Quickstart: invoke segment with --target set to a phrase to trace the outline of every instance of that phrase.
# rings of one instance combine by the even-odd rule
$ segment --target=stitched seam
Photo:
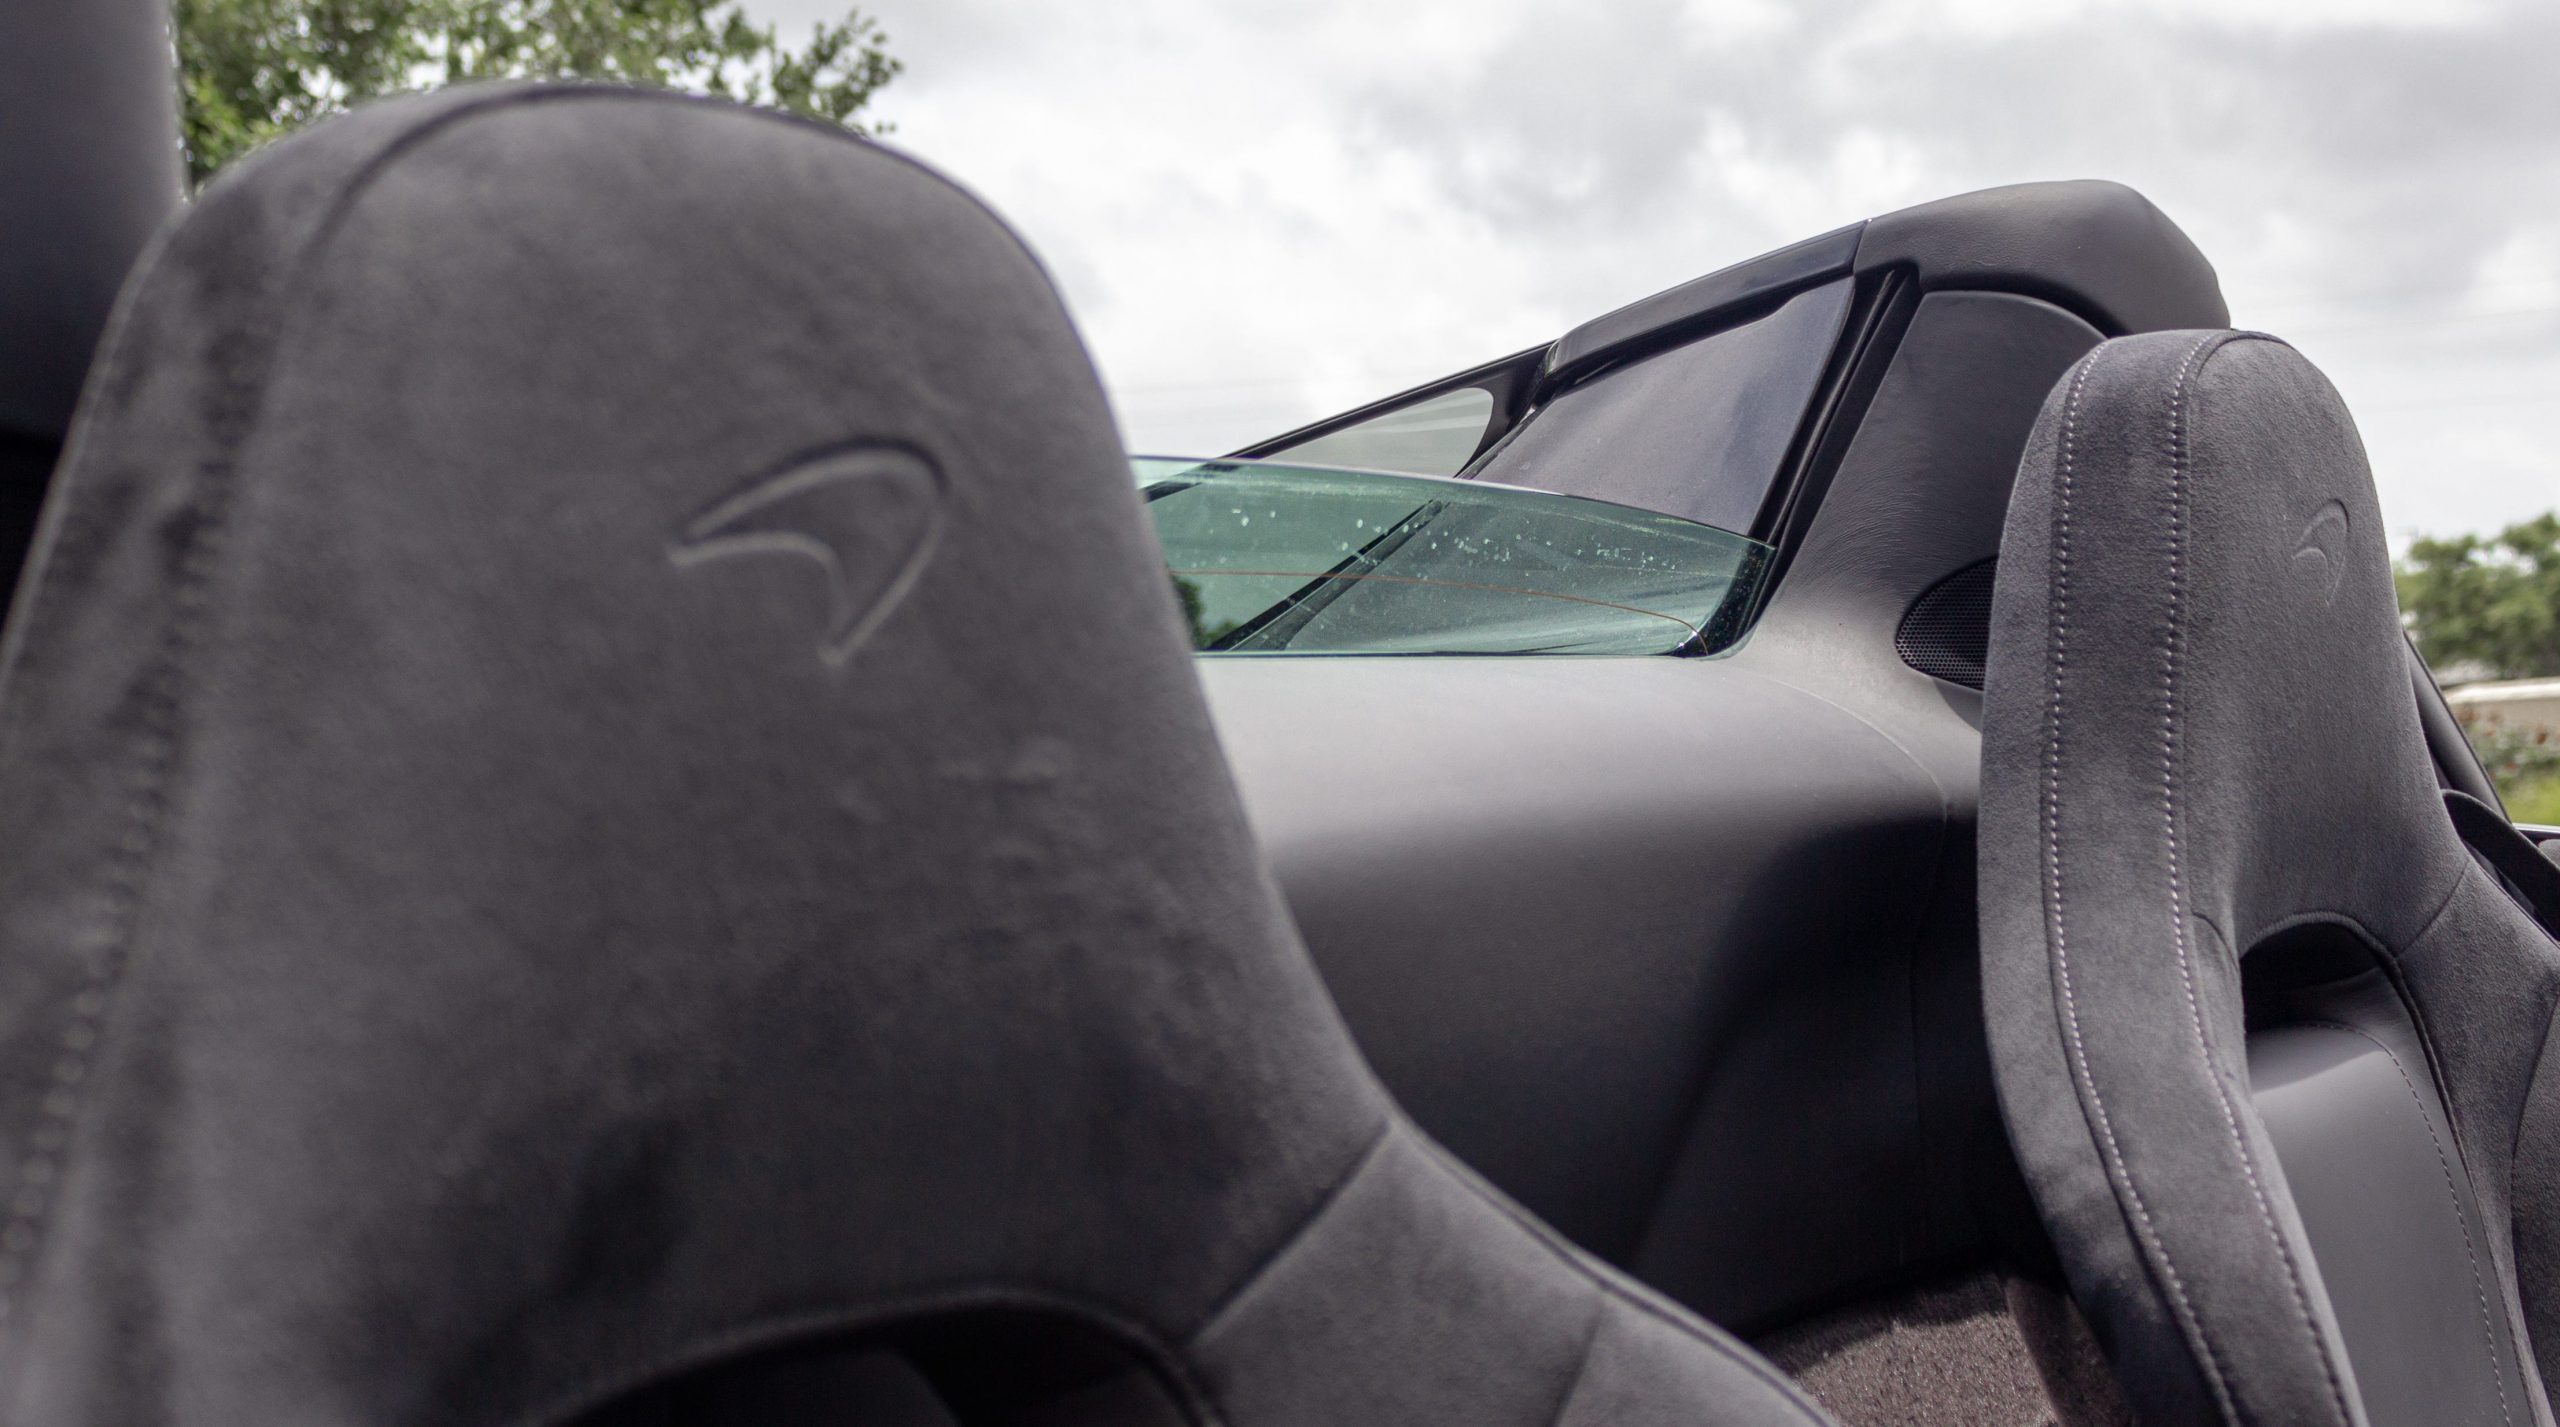
[[[1633,1291],[1610,1274],[1594,1267],[1587,1254],[1545,1224],[1486,1186],[1479,1175],[1427,1136],[1416,1132],[1413,1142],[1467,1189],[1611,1299],[1670,1328],[1753,1377],[1814,1422],[1828,1421],[1799,1385],[1755,1353],[1744,1350],[1715,1331],[1701,1332],[1697,1324]]]
[[[69,1017],[57,1037],[60,1055],[51,1068],[30,1140],[32,1151],[20,1167],[0,1237],[0,1322],[6,1321],[14,1305],[13,1291],[25,1274],[57,1184],[102,1034],[102,1021],[129,959],[151,852],[158,844],[163,817],[168,807],[167,776],[175,760],[177,708],[174,664],[191,640],[178,632],[184,621],[173,621],[143,685],[142,700],[148,705],[116,837],[109,848],[105,890],[88,973],[72,998]]]
[[[2307,924],[2344,928],[2365,944],[2375,959],[2376,970],[2384,976],[2410,1020],[2431,1075],[2439,1082],[2443,1077],[2434,1057],[2427,1013],[2406,984],[2398,959],[2385,950],[2383,940],[2356,916],[2333,908],[2296,913],[2260,929],[2254,939],[2258,941]],[[2334,1021],[2313,1020],[2288,1023],[2328,1027],[2364,1037],[2390,1057],[2414,1095],[2420,1095],[2394,1050],[2362,1028]],[[2449,1157],[2440,1141],[2437,1146],[2440,1165],[2446,1168],[2451,1188],[2449,1160],[2463,1160],[2463,1130],[2450,1102],[2442,1106],[2452,1144]],[[2472,1266],[2476,1293],[2481,1294],[2485,1327],[2492,1317],[2464,1209],[2455,1189],[2457,1218],[2465,1230],[2466,1252],[2475,1254]],[[2407,944],[2413,947],[2423,941],[2452,904],[2448,894]],[[2503,1360],[2498,1357],[2493,1328],[2489,1328],[2493,1370],[2498,1372],[2502,1414],[2507,1412],[2503,1381]],[[2524,1083],[2533,1084],[2548,1043],[2536,1052],[2535,1068]],[[2455,880],[2457,892],[2465,877],[2458,870]],[[2508,1152],[2512,1161],[2517,1141],[2511,1139]],[[2429,1134],[2434,1138],[2434,1125],[2428,1121]]]
[[[1341,1175],[1325,1189],[1302,1219],[1292,1227],[1201,1316],[1197,1326],[1183,1336],[1185,1345],[1195,1345],[1213,1331],[1224,1317],[1326,1218],[1351,1189],[1383,1155],[1394,1136],[1399,1121],[1391,1112]]]
[[[2555,1029],[2560,1029],[2560,1005],[2555,1005],[2546,1000],[2543,1018],[2544,1036],[2522,1083],[2527,1087],[2526,1096],[2510,1135],[2506,1151],[2507,1163],[2512,1167],[2518,1155],[2530,1120],[2529,1112],[2533,1104],[2533,1088],[2540,1083],[2542,1069],[2549,1056]]]
[[[1262,1277],[1294,1249],[1402,1130],[1408,1143],[1496,1212],[1558,1258],[1564,1268],[1581,1276],[1605,1297],[1585,1348],[1586,1358],[1557,1413],[1570,1405],[1611,1300],[1655,1318],[1753,1377],[1816,1422],[1824,1420],[1795,1384],[1754,1355],[1666,1313],[1592,1268],[1580,1251],[1560,1239],[1549,1227],[1529,1217],[1497,1193],[1488,1191],[1475,1174],[1425,1135],[1411,1128],[1398,1113],[1390,1113],[1385,1127],[1315,1210],[1182,1340],[1186,1349],[1195,1349]]]
[[[1547,1419],[1550,1427],[1561,1427],[1566,1420],[1588,1374],[1597,1344],[1614,1302],[1604,1295],[1595,1302],[1591,1325],[1585,1333],[1573,1371],[1567,1376],[1562,1394]]]
[[[1723,1338],[1700,1333],[1695,1325],[1664,1311],[1660,1306],[1626,1291],[1623,1287],[1596,1273],[1563,1246],[1552,1242],[1547,1245],[1615,1302],[1655,1320],[1749,1374],[1795,1408],[1806,1413],[1810,1422],[1827,1421],[1802,1388],[1754,1354]]]
[[[2048,580],[2054,593],[2050,626],[2043,802],[2046,907],[2052,966],[2063,1005],[2065,1039],[2077,1088],[2088,1103],[2093,1124],[2097,1129],[2109,1177],[2131,1210],[2135,1237],[2158,1267],[2179,1324],[2204,1367],[2208,1384],[2227,1419],[2240,1416],[2212,1341],[2203,1332],[2183,1284],[2124,1157],[2089,1062],[2071,970],[2063,912],[2064,893],[2059,824],[2059,794],[2070,597],[2070,515],[2076,476],[2076,424],[2085,386],[2098,358],[2094,352],[2076,372],[2065,405],[2053,553]]]
[[[2169,492],[2168,611],[2162,644],[2160,724],[2161,811],[2169,883],[2171,927],[2197,1052],[2263,1225],[2281,1261],[2312,1347],[2320,1360],[2341,1423],[2354,1420],[2336,1367],[2318,1330],[2316,1316],[2293,1253],[2275,1219],[2270,1198],[2248,1148],[2228,1089],[2216,1068],[2206,1036],[2188,926],[2177,796],[2179,745],[2179,679],[2184,641],[2184,538],[2188,512],[2187,481],[2190,456],[2185,421],[2189,381],[2211,348],[2221,340],[2218,334],[2198,341],[2188,354],[2173,383],[2168,406],[2168,434],[2172,455]]]
[[[103,1024],[138,939],[147,886],[172,806],[171,777],[179,757],[185,672],[198,641],[236,474],[237,447],[258,398],[258,378],[227,377],[211,425],[217,453],[199,470],[200,490],[186,506],[196,518],[171,589],[171,614],[136,690],[142,725],[132,748],[123,809],[100,876],[104,884],[88,974],[74,995],[30,1138],[31,1154],[21,1163],[0,1234],[0,1324],[11,1316],[66,1170],[71,1141],[105,1034]],[[246,329],[241,346],[261,349],[271,344],[269,323],[257,319]]]
[[[2480,1262],[2459,1188],[2442,1140],[2426,1110],[2425,1100],[2397,1054],[2385,1043],[2361,1028],[2335,1021],[2312,1020],[2291,1023],[2349,1033],[2365,1040],[2386,1056],[2419,1109],[2421,1122],[2426,1128],[2464,1241],[2483,1330],[2501,1408],[2502,1422],[2513,1422],[2505,1387],[2502,1356],[2499,1352]]]
[[[2409,936],[2401,949],[2388,952],[2389,961],[2395,966],[2401,965],[2408,954],[2422,944],[2451,910],[2465,882],[2468,871],[2476,871],[2466,855],[2445,892],[2416,932]],[[2358,928],[2379,947],[2381,940],[2358,922]]]

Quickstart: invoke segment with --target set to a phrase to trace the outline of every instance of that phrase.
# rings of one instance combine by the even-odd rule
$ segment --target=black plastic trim
[[[1751,533],[1774,550],[1771,567],[1761,586],[1760,600],[1764,605],[1785,577],[1787,569],[1869,409],[1918,306],[1920,294],[1905,269],[1891,268],[1860,276],[1858,298],[1810,410],[1811,414]]]
[[[1485,389],[1494,397],[1494,414],[1470,459],[1470,465],[1511,431],[1529,408],[1540,356],[1547,348],[1533,347],[1279,434],[1227,453],[1231,459],[1260,459],[1447,392],[1472,387]]]
[[[1737,320],[1743,307],[1771,304],[1804,289],[1847,274],[1858,252],[1865,222],[1806,240],[1701,277],[1630,304],[1574,328],[1546,349],[1537,387],[1542,394],[1567,385],[1640,348],[1670,344]]]

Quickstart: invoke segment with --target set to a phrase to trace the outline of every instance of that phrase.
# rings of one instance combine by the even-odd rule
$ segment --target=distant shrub
[[[2509,790],[2528,782],[2560,776],[2560,742],[2547,729],[2510,727],[2490,720],[2465,719],[2465,731],[2485,768],[2504,796]]]

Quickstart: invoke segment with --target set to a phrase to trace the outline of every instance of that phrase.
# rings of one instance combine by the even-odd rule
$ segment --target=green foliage
[[[2501,795],[2510,816],[2515,822],[2548,825],[2560,825],[2560,774],[2524,781],[2516,785],[2502,788]]]
[[[2503,791],[2510,786],[2560,776],[2560,740],[2555,740],[2548,731],[2536,728],[2511,728],[2497,723],[2466,721],[2466,733],[2485,770]]]
[[[2466,733],[2507,808],[2510,818],[2523,823],[2560,824],[2560,740],[2542,728],[2511,728],[2484,722],[2466,722]]]
[[[1214,649],[1220,640],[1233,633],[1239,627],[1235,621],[1225,621],[1212,628],[1206,623],[1204,597],[1196,582],[1174,574],[1172,582],[1195,648],[1205,650]]]
[[[2469,664],[2489,678],[2560,676],[2560,511],[2509,527],[2489,540],[2474,536],[2415,540],[2396,572],[2400,602],[2422,654],[2437,669]]]
[[[856,116],[901,69],[876,22],[855,9],[795,47],[745,16],[739,0],[176,0],[175,19],[186,152],[191,181],[199,183],[231,159],[277,135],[364,100],[466,80],[510,77],[577,78],[686,89],[779,108],[860,129]]]

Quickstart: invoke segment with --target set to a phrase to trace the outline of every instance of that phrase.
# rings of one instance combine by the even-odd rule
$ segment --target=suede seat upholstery
[[[2545,1377],[2560,1360],[2560,1159],[2555,1159],[2552,1015],[2560,994],[2560,949],[2455,829],[2413,705],[2382,517],[2353,422],[2327,381],[2291,347],[2261,334],[2183,331],[2103,343],[2057,386],[2027,447],[2004,535],[1985,695],[1980,877],[1986,1009],[2003,1114],[2067,1279],[2145,1423],[2549,1423]]]
[[[20,1427],[688,1421],[652,1384],[852,1345],[897,1357],[950,1421],[1627,1427],[1820,1422],[1820,1413],[1745,1348],[1575,1251],[1444,1156],[1403,1118],[1357,1055],[1265,875],[1206,716],[1177,609],[1092,368],[1046,276],[1006,228],[956,187],[892,151],[826,127],[669,95],[561,86],[461,90],[366,110],[275,146],[217,184],[144,261],[93,374],[0,673],[0,1205],[0,1419]],[[718,1421],[820,1421],[807,1394]]]

